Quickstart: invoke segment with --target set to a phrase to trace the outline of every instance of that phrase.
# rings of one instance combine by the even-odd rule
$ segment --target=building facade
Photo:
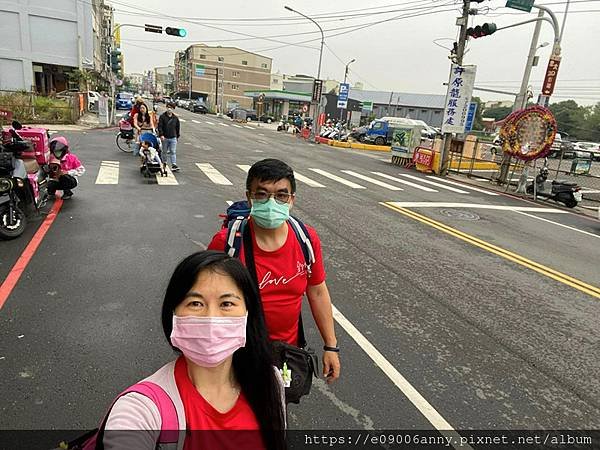
[[[9,2],[2,2],[0,13],[0,89],[35,91],[42,93],[58,92],[71,88],[76,88],[78,83],[69,75],[75,69],[86,69],[94,72],[102,78],[108,75],[107,54],[112,38],[112,9],[104,4],[104,0],[92,0],[84,2],[76,0],[16,0]]]
[[[252,108],[252,100],[243,94],[248,90],[269,90],[271,82],[271,71],[272,59],[234,47],[213,47],[202,44],[196,44],[183,51],[177,52],[175,56],[175,74],[176,96],[196,98],[201,98],[210,106],[219,111],[224,112],[236,106]]]
[[[154,92],[157,94],[170,95],[174,90],[174,86],[175,66],[166,66],[164,67],[156,67],[154,70]]]

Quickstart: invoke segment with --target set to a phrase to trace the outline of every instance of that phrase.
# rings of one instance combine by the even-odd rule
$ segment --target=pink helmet
[[[49,145],[51,153],[60,160],[67,153],[69,152],[69,145],[68,141],[65,137],[61,136],[57,136],[51,140]]]

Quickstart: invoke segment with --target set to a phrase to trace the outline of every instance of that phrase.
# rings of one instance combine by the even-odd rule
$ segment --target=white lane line
[[[231,206],[234,202],[229,200],[225,202],[228,204],[226,205]]]
[[[192,122],[197,124],[201,124],[201,122],[195,119],[192,119]]]
[[[444,183],[450,184],[456,186],[462,187],[463,188],[493,196],[497,196],[501,195],[495,192],[482,189],[475,187],[470,186],[466,186],[463,184],[456,182],[448,180],[447,179],[433,176],[427,176],[427,178],[438,180]]]
[[[348,180],[320,169],[313,168],[309,168],[309,170],[310,170],[340,183],[350,187],[354,189],[367,189],[363,186]]]
[[[167,165],[166,170],[168,174],[166,177],[161,176],[160,174],[156,174],[156,176],[157,184],[162,185],[179,185],[179,184],[173,173],[170,168]]]
[[[263,133],[258,133],[259,136],[265,136],[265,134]]]
[[[208,121],[203,122],[210,125],[214,125],[214,123],[209,121]]]
[[[596,238],[600,239],[600,235],[595,234],[582,230],[563,224],[559,223],[527,213],[521,211],[515,210],[516,213],[539,220],[559,226],[565,228]]]
[[[401,176],[413,179],[417,181],[431,185],[437,186],[437,187],[458,193],[465,194],[469,194],[469,192],[455,188],[439,183],[424,179],[424,178],[419,177],[411,175],[404,174],[400,174]]]
[[[101,161],[100,168],[96,179],[95,184],[100,184],[104,185],[109,184],[118,184],[119,176],[119,167],[120,165],[118,161]]]
[[[294,171],[294,175],[296,179],[312,187],[317,187],[321,188],[326,186],[305,176],[301,174],[296,171]]]
[[[245,125],[244,127],[248,129],[250,129],[254,130],[254,127],[249,126]]]
[[[224,123],[219,123],[219,125],[227,127],[229,127],[229,125]]]
[[[583,194],[596,194],[600,193],[600,190],[581,190],[580,193]]]
[[[188,121],[182,118],[179,118],[180,122],[183,122],[184,123]]]
[[[477,209],[483,209],[507,211],[520,211],[545,213],[566,214],[570,212],[559,209],[536,207],[525,207],[501,205],[482,204],[464,203],[440,202],[388,202],[398,207],[411,208],[454,208]]]
[[[236,124],[232,124],[233,127],[240,128],[244,128],[241,126]]]
[[[251,166],[249,165],[241,165],[239,164],[236,166],[245,172],[248,173],[249,170]]]
[[[457,449],[473,449],[468,444],[460,445],[461,440],[460,436],[448,422],[441,415],[410,383],[375,347],[336,307],[332,305],[334,319],[362,349],[382,371],[406,397],[441,434],[448,437],[453,437],[450,441],[456,443],[452,446]]]
[[[213,183],[221,185],[232,185],[234,184],[230,181],[209,163],[196,163],[196,165]]]
[[[408,185],[427,192],[438,192],[437,190],[430,188],[408,181],[395,177],[389,175],[384,173],[378,172],[370,172],[374,174],[382,177],[388,179],[398,182],[402,184]]]
[[[342,172],[377,185],[394,191],[402,191],[403,189],[396,186],[391,185],[387,183],[382,182],[376,179],[348,170],[341,170]]]

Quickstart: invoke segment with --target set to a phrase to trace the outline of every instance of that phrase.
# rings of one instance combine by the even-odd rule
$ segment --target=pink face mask
[[[171,343],[181,351],[189,359],[196,364],[203,367],[214,367],[220,364],[238,349],[244,347],[246,342],[246,334],[247,314],[239,317],[213,317],[179,316],[173,315],[173,326],[171,336]]]

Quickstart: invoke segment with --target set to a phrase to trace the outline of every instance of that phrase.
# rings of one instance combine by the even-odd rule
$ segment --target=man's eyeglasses
[[[259,203],[266,203],[269,199],[269,198],[273,197],[277,203],[281,204],[285,204],[290,202],[291,198],[293,198],[294,194],[283,192],[271,193],[263,191],[256,192],[249,192],[250,198]]]

